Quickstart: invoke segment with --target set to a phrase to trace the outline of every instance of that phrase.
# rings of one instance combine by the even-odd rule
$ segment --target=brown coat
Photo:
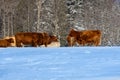
[[[68,37],[74,37],[74,40],[75,42],[72,41],[72,43],[70,43],[71,40],[70,39],[66,41],[68,41],[68,44],[73,44],[71,45],[72,47],[75,43],[76,42],[80,45],[81,45],[85,46],[83,45],[88,44],[92,45],[97,46],[101,44],[101,31],[99,30],[89,30],[77,31],[73,29],[72,29],[69,34]],[[70,40],[70,41],[69,42],[69,40]]]
[[[43,41],[41,45],[45,45],[46,48],[47,46],[48,45],[54,42],[58,42],[58,38],[56,36],[52,35],[48,35],[47,33],[43,33],[43,40],[42,38]]]
[[[73,46],[74,45],[76,41],[75,37],[67,35],[69,36],[66,37],[68,44],[68,46]]]
[[[0,47],[11,47],[11,43],[14,43],[14,41],[11,37],[10,39],[1,39],[0,42]]]
[[[41,43],[40,38],[44,37],[41,35],[43,34],[39,34],[35,32],[21,32],[16,34],[15,33],[16,45],[18,47],[22,47],[22,45],[30,45],[34,47],[38,47],[37,46],[40,41]]]
[[[16,47],[16,43],[15,36],[7,36],[3,39],[8,39],[12,38],[14,41],[15,42],[11,43],[11,47]]]
[[[41,45],[45,45],[45,47],[48,47],[46,46],[52,42],[57,41],[58,41],[57,38],[57,37],[49,35],[49,34],[45,32],[41,33],[33,32],[22,32],[15,34],[16,44],[17,47],[21,47],[23,45],[30,45],[34,47],[41,46]]]

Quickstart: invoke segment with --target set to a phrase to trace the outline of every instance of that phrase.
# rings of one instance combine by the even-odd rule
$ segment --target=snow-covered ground
[[[27,47],[29,48],[0,48],[0,80],[120,80],[120,47],[70,47],[50,48],[33,48]]]

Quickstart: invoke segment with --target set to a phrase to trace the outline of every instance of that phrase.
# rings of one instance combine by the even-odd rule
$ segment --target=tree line
[[[53,34],[57,36],[60,40],[62,45],[65,46],[66,42],[66,37],[69,32],[70,29],[72,28],[76,28],[77,30],[94,29],[98,29],[102,31],[102,46],[109,46],[120,45],[120,22],[119,24],[120,18],[120,4],[119,0],[1,0],[0,3],[0,38],[2,38],[6,36],[11,36],[17,33],[18,32],[48,32],[49,34]]]

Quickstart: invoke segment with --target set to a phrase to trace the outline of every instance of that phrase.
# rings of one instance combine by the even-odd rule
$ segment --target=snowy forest
[[[102,34],[102,38],[101,42],[102,42],[101,46],[119,46],[120,44],[120,0],[0,0],[0,38],[2,38],[6,36],[12,36],[16,34],[18,32],[48,32],[49,34],[53,34],[57,36],[60,40],[62,46],[65,46],[66,44],[66,37],[68,34],[70,29],[73,28],[79,30],[86,30],[97,29],[101,30]]]

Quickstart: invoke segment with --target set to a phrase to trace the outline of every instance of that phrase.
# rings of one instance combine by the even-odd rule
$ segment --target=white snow
[[[120,47],[68,47],[50,48],[42,48],[38,47],[36,48],[32,47],[28,47],[20,48],[12,47],[14,48],[0,48],[0,80],[120,80]]]

